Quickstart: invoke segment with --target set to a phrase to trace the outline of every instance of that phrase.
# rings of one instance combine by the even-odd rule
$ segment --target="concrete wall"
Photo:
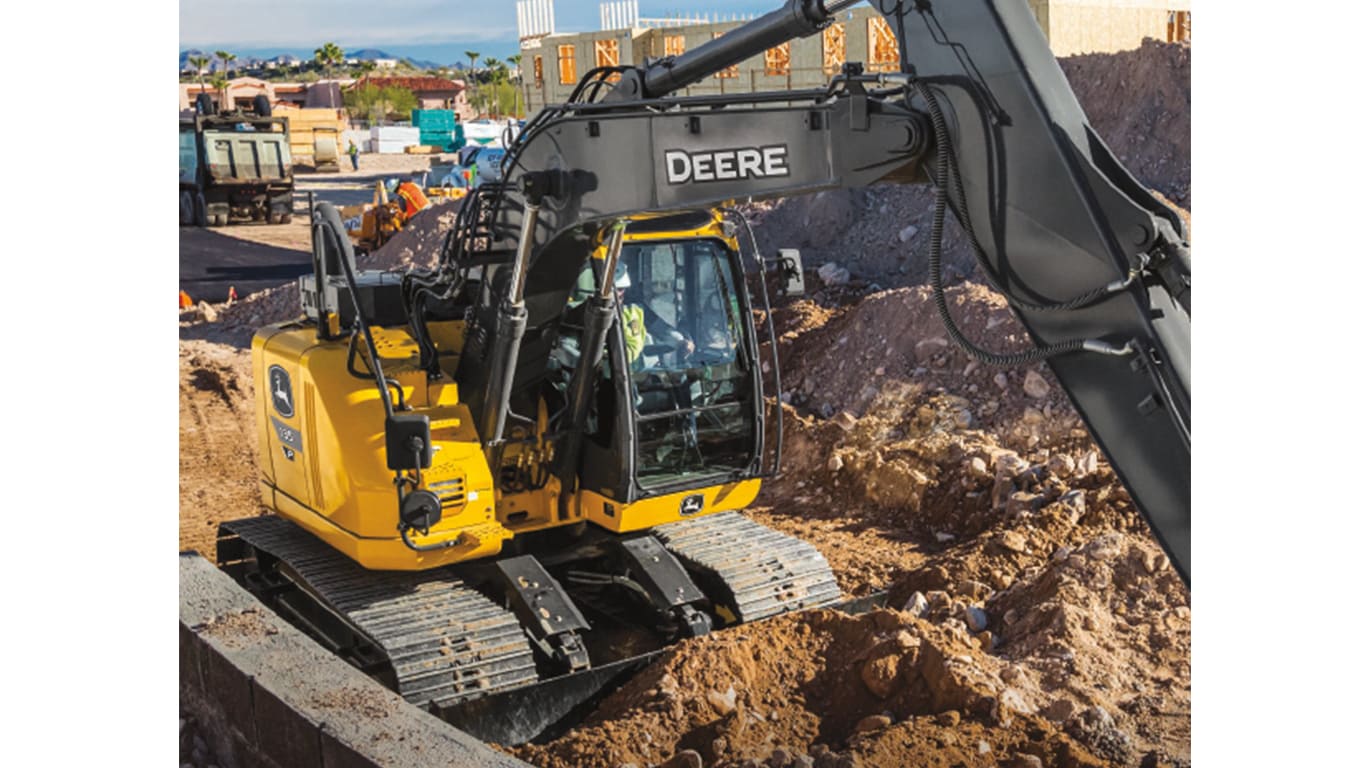
[[[180,675],[181,705],[195,716],[218,765],[224,768],[328,768],[380,766],[459,766],[473,768],[529,768],[527,764],[497,751],[415,707],[330,653],[274,614],[204,558],[192,553],[180,556]]]

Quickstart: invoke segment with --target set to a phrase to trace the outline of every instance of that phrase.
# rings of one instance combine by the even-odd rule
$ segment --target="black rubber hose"
[[[930,276],[934,299],[940,317],[953,341],[969,355],[982,363],[998,366],[1016,366],[1044,360],[1050,357],[1083,350],[1084,341],[1080,339],[1035,348],[1018,353],[1002,354],[984,350],[976,346],[963,335],[950,314],[944,292],[941,269],[943,227],[947,203],[948,165],[949,148],[947,128],[942,114],[935,99],[923,82],[917,79],[914,85],[930,107],[930,116],[936,139],[935,202],[932,222],[929,259]]]

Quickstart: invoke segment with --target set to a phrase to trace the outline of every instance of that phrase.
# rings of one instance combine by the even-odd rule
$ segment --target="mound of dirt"
[[[1189,41],[1168,43],[1149,38],[1137,49],[1112,53],[1076,55],[1058,60],[1091,125],[1130,172],[1144,185],[1156,189],[1181,208],[1191,209],[1190,159],[1191,133],[1191,47]]]
[[[1100,766],[1106,763],[1032,711],[1019,692],[1001,678],[1007,664],[983,653],[968,633],[953,625],[935,625],[903,612],[881,610],[855,617],[831,611],[813,611],[682,643],[607,699],[582,726],[550,744],[516,749],[518,756],[545,768],[591,765],[662,764],[689,749],[709,765],[740,766],[766,760],[769,765],[996,766],[1030,755],[1049,766]]]
[[[226,345],[197,341],[180,341],[180,526],[179,545],[181,550],[195,550],[211,560],[216,558],[216,535],[219,522],[256,515],[262,508],[257,479],[257,428],[252,410],[253,388],[249,352]]]

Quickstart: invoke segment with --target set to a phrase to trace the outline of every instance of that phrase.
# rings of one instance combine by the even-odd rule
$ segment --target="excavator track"
[[[397,692],[414,705],[441,707],[487,694],[535,683],[538,677],[531,647],[516,617],[458,579],[436,572],[415,573],[368,571],[293,524],[278,517],[268,516],[223,523],[220,536],[233,534],[256,550],[279,560],[278,570],[322,607],[345,622],[383,654],[395,675]]]
[[[736,512],[723,512],[691,520],[659,526],[650,531],[691,571],[700,572],[703,580],[722,587],[727,593],[721,602],[729,600],[739,622],[749,622],[788,612],[828,605],[840,601],[842,594],[826,559],[810,544],[761,525]]]

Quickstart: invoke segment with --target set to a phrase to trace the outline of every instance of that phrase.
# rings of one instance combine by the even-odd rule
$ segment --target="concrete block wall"
[[[180,555],[180,613],[179,628],[181,705],[195,716],[219,765],[225,768],[346,768],[370,766],[468,766],[472,768],[528,768],[527,764],[495,750],[412,705],[330,653],[269,610],[203,557],[190,553]]]

